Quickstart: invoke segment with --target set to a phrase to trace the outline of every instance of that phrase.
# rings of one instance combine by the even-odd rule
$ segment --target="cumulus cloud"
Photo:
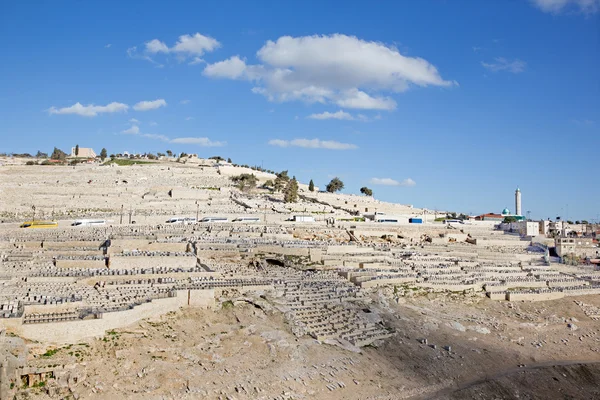
[[[416,182],[410,178],[405,179],[401,181],[399,181],[389,178],[372,178],[370,181],[371,184],[375,185],[394,186],[411,187],[416,185]]]
[[[206,36],[196,32],[194,35],[185,34],[180,36],[174,46],[169,47],[163,42],[157,39],[151,40],[145,43],[145,48],[146,52],[151,54],[162,53],[173,53],[183,55],[196,56],[200,56],[206,52],[210,52],[221,46],[220,42],[210,36]]]
[[[150,101],[141,101],[137,103],[133,106],[133,109],[137,111],[145,111],[157,109],[159,108],[167,105],[166,101],[163,99],[156,99],[158,100]]]
[[[138,126],[136,125],[132,125],[131,127],[121,132],[124,134],[132,134],[136,135],[140,133],[140,130]]]
[[[48,109],[49,114],[56,114],[60,115],[73,114],[88,117],[94,117],[98,115],[98,114],[107,113],[126,112],[128,110],[129,106],[126,104],[115,102],[110,103],[104,106],[98,106],[93,104],[85,105],[85,106],[78,102],[73,105],[69,107],[59,108],[53,106]]]
[[[139,124],[140,122],[140,121],[134,118],[131,118],[129,121],[130,123],[135,124]]]
[[[348,108],[390,110],[396,108],[396,101],[383,93],[397,93],[405,91],[412,85],[449,87],[458,84],[453,81],[443,80],[435,66],[421,58],[404,56],[395,48],[379,42],[367,41],[341,34],[297,37],[284,36],[274,41],[268,41],[256,54],[261,63],[256,65],[249,65],[240,56],[234,56],[226,60],[207,65],[202,73],[207,77],[244,80],[255,82],[256,86],[252,88],[252,92],[263,95],[270,101],[292,101],[299,100],[311,103],[331,103]]]
[[[161,52],[164,53],[168,53],[169,49],[167,45],[157,39],[154,39],[150,41],[145,43],[146,49],[147,52],[152,53],[157,53]]]
[[[342,150],[350,150],[359,148],[355,144],[342,143],[335,141],[331,141],[316,139],[305,139],[302,138],[298,139],[294,139],[290,141],[286,140],[278,139],[269,140],[268,144],[273,146],[284,147],[297,147],[317,149]]]
[[[247,66],[245,62],[237,56],[235,56],[226,60],[207,65],[203,72],[204,75],[217,78],[221,78],[236,79],[240,78],[247,73]]]
[[[600,9],[600,0],[531,0],[532,3],[544,12],[556,14],[571,10],[575,10],[587,14],[597,13]]]
[[[495,58],[495,62],[491,63],[482,62],[481,64],[487,69],[493,72],[505,71],[510,72],[515,74],[520,73],[524,71],[526,67],[527,63],[516,58],[513,62],[501,57],[497,57],[499,58]]]

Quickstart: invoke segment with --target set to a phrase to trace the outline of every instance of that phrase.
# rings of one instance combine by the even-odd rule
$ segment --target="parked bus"
[[[70,225],[73,226],[105,226],[107,221],[103,220],[83,219],[82,219],[80,220],[76,220]]]
[[[233,222],[260,222],[260,218],[258,217],[240,217],[233,219],[232,223]]]
[[[58,222],[54,221],[41,221],[37,220],[39,221],[29,221],[25,222],[20,225],[21,228],[57,228],[58,226]]]
[[[195,224],[196,222],[196,218],[190,218],[184,217],[186,218],[180,217],[175,217],[167,220],[166,223],[173,224],[185,224],[183,225],[191,224]]]
[[[209,223],[218,222],[216,223],[228,222],[228,218],[224,217],[205,217],[200,220],[201,223]]]

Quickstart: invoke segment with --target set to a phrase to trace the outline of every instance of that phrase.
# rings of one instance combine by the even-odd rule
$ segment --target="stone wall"
[[[4,319],[0,320],[0,326],[9,329],[18,335],[27,339],[47,343],[66,344],[92,337],[101,337],[107,330],[125,327],[145,318],[156,317],[188,305],[192,306],[209,307],[214,306],[214,290],[206,290],[178,291],[175,297],[153,300],[152,302],[141,304],[130,310],[116,312],[104,313],[100,319],[79,320],[75,321],[35,324],[22,324],[22,318]]]
[[[192,268],[196,265],[197,261],[196,257],[190,256],[114,256],[110,258],[110,269],[123,269],[146,268],[166,267],[175,268],[179,267],[184,268]]]
[[[82,259],[68,260],[57,259],[56,262],[56,267],[61,268],[79,268],[83,269],[90,268],[95,269],[102,268],[106,268],[105,261],[103,260],[86,260]]]

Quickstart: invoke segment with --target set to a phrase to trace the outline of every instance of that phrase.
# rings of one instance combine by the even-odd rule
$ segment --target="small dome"
[[[503,209],[502,213],[503,215],[507,215],[510,214],[510,210],[508,208],[504,208],[506,209]]]

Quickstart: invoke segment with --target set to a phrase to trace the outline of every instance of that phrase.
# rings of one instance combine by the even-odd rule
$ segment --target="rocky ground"
[[[591,320],[572,299],[535,303],[513,303],[492,301],[475,295],[416,293],[399,297],[390,290],[379,290],[371,292],[372,303],[364,306],[396,330],[396,336],[382,343],[365,348],[359,354],[330,344],[321,344],[308,337],[297,338],[292,335],[282,315],[273,309],[267,311],[245,302],[226,303],[217,310],[188,309],[107,333],[103,338],[60,348],[54,353],[32,344],[36,357],[30,362],[34,365],[68,365],[71,372],[63,378],[48,379],[42,387],[21,390],[16,398],[169,399],[411,399],[431,398],[476,399],[598,398],[600,375],[600,353],[600,322]],[[600,305],[600,299],[590,296],[577,299],[587,304]]]

